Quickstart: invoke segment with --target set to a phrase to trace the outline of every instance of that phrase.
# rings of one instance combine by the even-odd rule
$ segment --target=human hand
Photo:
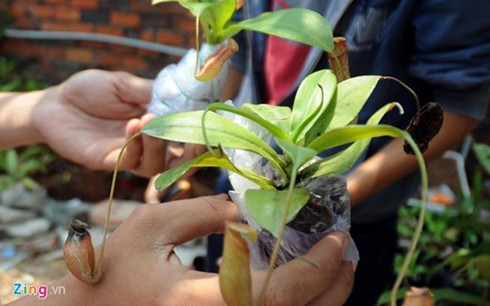
[[[174,247],[193,239],[213,233],[223,232],[226,221],[231,221],[237,218],[236,206],[227,200],[226,196],[221,195],[159,204],[149,204],[141,206],[125,221],[116,230],[107,240],[102,279],[96,284],[89,285],[76,279],[70,274],[53,286],[64,286],[66,295],[49,295],[44,301],[32,296],[19,300],[19,304],[34,305],[38,302],[53,305],[146,305],[150,304],[169,305],[224,305],[220,290],[218,274],[199,272],[182,265],[174,251]],[[341,261],[343,247],[347,242],[347,235],[340,233],[333,233],[316,244],[306,255],[276,269],[274,273],[263,305],[341,305],[346,299],[351,289],[353,274],[351,263]],[[254,288],[260,288],[265,278],[265,271],[253,272]]]
[[[110,170],[114,169],[117,157],[126,139],[135,134],[147,123],[152,119],[152,115],[146,115],[146,106],[150,99],[152,81],[134,76],[124,72],[112,72],[91,69],[77,73],[58,86],[49,89],[43,96],[33,112],[34,123],[43,140],[62,156],[90,168]],[[165,158],[165,147],[163,141],[146,136],[141,136],[130,144],[121,161],[120,170],[131,170],[138,175],[149,176],[163,170]]]
[[[335,232],[328,235],[314,245],[305,255],[298,257],[286,264],[275,269],[264,301],[261,305],[292,305],[325,306],[344,305],[352,290],[354,282],[354,277],[355,265],[349,261],[342,261],[343,254],[349,242],[348,234],[341,232]],[[255,286],[255,283],[261,284],[265,278],[265,272],[254,273],[254,290],[258,290],[261,286]]]
[[[197,168],[192,168],[177,181],[165,190],[157,190],[155,186],[155,182],[159,175],[151,177],[144,192],[144,203],[157,203],[183,199],[191,196],[190,190],[191,186],[190,179],[193,174],[197,171]],[[178,166],[184,162],[189,160],[204,152],[206,146],[191,144],[184,144],[173,142],[167,142],[165,168],[170,169]]]

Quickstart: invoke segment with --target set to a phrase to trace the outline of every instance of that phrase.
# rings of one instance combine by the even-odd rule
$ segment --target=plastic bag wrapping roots
[[[340,231],[349,232],[350,224],[350,203],[346,187],[345,177],[340,176],[329,176],[316,178],[298,185],[298,187],[304,187],[310,191],[310,200],[292,221],[287,224],[276,265],[278,266],[306,253],[319,240],[334,231]],[[258,240],[254,243],[249,243],[252,256],[251,260],[253,268],[259,270],[267,268],[277,239],[271,233],[257,225],[250,217],[245,206],[243,194],[231,191],[230,195],[239,208],[240,216],[243,220],[258,231]],[[348,261],[359,261],[359,254],[353,240],[349,235],[350,240],[348,248],[342,259]]]
[[[228,69],[228,62],[224,64],[223,68],[216,78],[210,81],[202,82],[195,79],[194,74],[196,66],[196,59],[197,53],[195,49],[191,49],[186,54],[177,64],[172,64],[167,66],[161,70],[154,81],[151,100],[148,107],[148,112],[156,115],[160,115],[178,112],[200,110],[205,109],[209,103],[220,101],[220,93],[225,80]],[[213,54],[222,45],[213,45],[203,44],[199,52],[199,65],[201,65],[209,55]]]

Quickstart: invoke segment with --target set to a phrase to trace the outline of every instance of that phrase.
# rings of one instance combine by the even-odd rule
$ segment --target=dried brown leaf
[[[248,237],[252,240],[256,239],[257,235],[256,231],[246,225],[234,222],[231,222],[226,225],[223,253],[223,260],[221,265],[219,274],[220,278],[220,286],[223,297],[228,305],[237,306],[249,306],[253,304],[251,276],[250,263],[250,251],[244,235]]]
[[[403,306],[434,306],[432,294],[428,288],[423,288],[411,287],[410,290],[405,293],[405,297],[404,299]]]

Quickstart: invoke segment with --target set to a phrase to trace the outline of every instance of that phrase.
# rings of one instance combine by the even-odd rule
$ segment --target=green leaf
[[[487,255],[481,255],[477,257],[472,260],[472,264],[475,265],[478,270],[479,274],[485,281],[490,282],[490,254],[485,254]]]
[[[17,170],[19,165],[19,161],[17,152],[13,149],[10,149],[5,152],[5,169],[6,173],[15,177],[17,177]]]
[[[236,0],[224,0],[215,3],[211,6],[206,9],[201,17],[205,19],[211,27],[213,31],[213,40],[216,39],[215,43],[219,43],[218,39],[219,35],[233,16],[235,12],[236,6]]]
[[[430,289],[430,290],[434,297],[434,302],[448,301],[451,302],[461,303],[465,305],[475,305],[480,306],[489,305],[490,301],[482,297],[466,292],[450,288],[436,289]],[[383,305],[390,302],[390,292],[386,292],[378,299],[378,305]],[[398,299],[403,299],[405,292],[410,290],[407,288],[401,288],[397,295]],[[443,303],[439,305],[444,305]]]
[[[215,5],[216,5],[216,3],[208,2],[200,2],[189,0],[152,0],[152,5],[169,2],[179,2],[180,5],[190,11],[192,15],[193,15],[198,18],[203,14],[205,10]]]
[[[239,115],[248,119],[254,122],[268,131],[275,137],[285,139],[289,139],[289,136],[280,128],[264,118],[255,114],[254,112],[249,112],[235,107],[230,105],[224,104],[219,102],[217,103],[213,103],[209,105],[207,109],[211,111],[214,111],[218,110],[230,112]]]
[[[266,104],[255,104],[247,103],[241,106],[243,110],[251,112],[283,130],[287,134],[289,134],[289,123],[291,115],[291,108],[284,106],[278,106]]]
[[[312,159],[317,153],[317,152],[309,148],[297,145],[289,141],[282,140],[280,139],[276,139],[277,144],[278,144],[286,155],[290,157],[293,162],[293,169],[297,170],[308,161]]]
[[[350,143],[359,140],[369,138],[385,136],[389,136],[397,138],[407,138],[408,133],[395,127],[387,125],[368,126],[360,125],[352,125],[341,128],[331,130],[314,140],[308,147],[319,152],[342,145]]]
[[[238,23],[231,23],[221,35],[221,39],[232,36],[242,30],[250,30],[280,37],[308,45],[318,47],[329,53],[333,50],[333,35],[328,21],[321,15],[311,10],[303,8],[293,8],[272,12],[264,13],[255,18],[245,20]]]
[[[151,4],[154,5],[161,3],[170,2],[180,2],[177,0],[152,0]]]
[[[275,151],[266,143],[251,132],[235,123],[212,112],[208,112],[205,118],[206,130],[210,146],[219,146],[250,151],[265,157],[279,170],[283,163]],[[158,138],[180,142],[199,144],[206,144],[203,134],[203,128],[201,122],[204,111],[197,111],[193,112],[175,113],[157,117],[144,127],[141,131],[145,134]]]
[[[22,177],[27,176],[38,171],[42,170],[43,166],[43,165],[39,160],[35,159],[28,159],[21,163],[17,170],[19,177]]]
[[[225,154],[216,149],[211,152],[206,152],[174,168],[168,170],[160,174],[158,178],[156,179],[155,184],[156,189],[160,190],[164,190],[186,173],[191,167],[218,167],[223,168],[241,175],[265,189],[273,189],[272,182],[268,179],[262,176],[261,176],[247,168],[237,168],[231,163]]]
[[[235,12],[236,4],[236,0],[222,0],[202,2],[187,0],[178,0],[180,5],[190,11],[192,15],[199,19],[205,32],[207,42],[211,44],[217,44],[223,41],[224,39],[220,40],[219,35],[230,20]],[[164,2],[172,2],[167,0],[153,0],[151,4],[156,4]]]
[[[294,142],[298,143],[298,140],[302,139],[312,127],[315,128],[318,120],[327,121],[331,120],[331,116],[324,117],[327,108],[335,93],[337,84],[335,75],[329,70],[322,70],[311,74],[304,79],[300,85],[294,100],[294,104],[291,119],[291,136]]]
[[[484,168],[487,173],[490,173],[490,146],[486,144],[482,143],[476,143],[473,145],[473,149],[477,158],[479,162]]]
[[[434,296],[434,300],[437,302],[440,301],[450,301],[458,303],[462,303],[466,305],[475,305],[482,306],[490,304],[490,300],[483,297],[466,292],[454,289],[448,288],[441,289],[430,289]]]
[[[227,305],[244,306],[248,306],[253,305],[252,286],[252,281],[250,267],[250,251],[247,242],[243,236],[247,237],[254,242],[257,238],[257,233],[250,227],[246,225],[238,223],[228,223],[225,230],[223,249],[223,260],[219,270],[219,280],[221,292]]]
[[[285,206],[288,196],[288,190],[279,191],[275,190],[258,190],[250,189],[245,192],[245,205],[253,220],[262,227],[266,229],[276,237],[278,234],[283,224],[281,224],[281,219],[284,213]],[[290,207],[287,213],[287,222],[291,221],[299,211],[309,200],[309,191],[303,188],[295,188],[293,190]]]
[[[300,174],[300,176],[309,177],[315,177],[333,174],[338,174],[343,173],[351,168],[367,147],[369,145],[371,138],[364,138],[366,139],[358,140],[346,149],[328,158],[324,159],[312,164],[303,170]],[[386,113],[393,109],[396,104],[391,102],[380,109],[367,121],[367,125],[370,126],[377,125]]]
[[[376,86],[381,76],[361,76],[357,77],[353,77],[339,83],[337,87],[337,102],[330,125],[328,126],[328,130],[345,126],[351,123],[356,117],[366,102]]]
[[[335,92],[329,103],[323,111],[318,117],[314,125],[309,129],[304,138],[303,142],[306,146],[312,142],[315,139],[324,133],[328,128],[334,115],[335,110],[337,103],[337,92]]]

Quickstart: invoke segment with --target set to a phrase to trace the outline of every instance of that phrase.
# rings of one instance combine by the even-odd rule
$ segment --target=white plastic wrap
[[[179,112],[205,109],[209,103],[220,101],[220,97],[221,89],[225,81],[229,64],[225,63],[220,73],[211,81],[202,82],[195,79],[194,75],[196,64],[196,59],[197,53],[195,49],[191,49],[186,54],[177,64],[172,64],[167,66],[161,70],[154,81],[151,100],[148,108],[148,112],[158,115]],[[215,52],[222,45],[213,45],[203,44],[199,52],[199,65],[202,65],[207,57]]]
[[[345,180],[343,176],[330,176],[299,183],[298,186],[310,189],[310,201],[316,208],[307,205],[298,215],[303,214],[302,218],[308,215],[307,219],[317,218],[308,233],[298,230],[298,222],[293,226],[294,220],[287,225],[282,243],[282,248],[277,261],[277,265],[283,264],[298,256],[305,254],[315,243],[325,236],[335,231],[342,231],[349,233],[350,225],[350,203]],[[259,189],[257,185],[237,174],[230,172],[229,178],[234,190],[230,192],[230,196],[239,208],[241,219],[257,230],[259,234],[258,242],[250,244],[252,255],[252,264],[255,269],[266,269],[276,240],[267,230],[260,227],[250,216],[245,205],[244,194],[247,189]],[[256,154],[241,150],[225,149],[225,152],[233,163],[240,167],[246,167],[275,180],[280,179],[270,165],[264,162],[263,158]],[[270,141],[271,135],[261,127],[247,119],[233,114],[222,113],[227,117],[260,137],[265,141]],[[349,234],[350,243],[343,256],[343,260],[350,261],[359,261],[359,254],[357,248]],[[307,226],[300,223],[299,227]]]

